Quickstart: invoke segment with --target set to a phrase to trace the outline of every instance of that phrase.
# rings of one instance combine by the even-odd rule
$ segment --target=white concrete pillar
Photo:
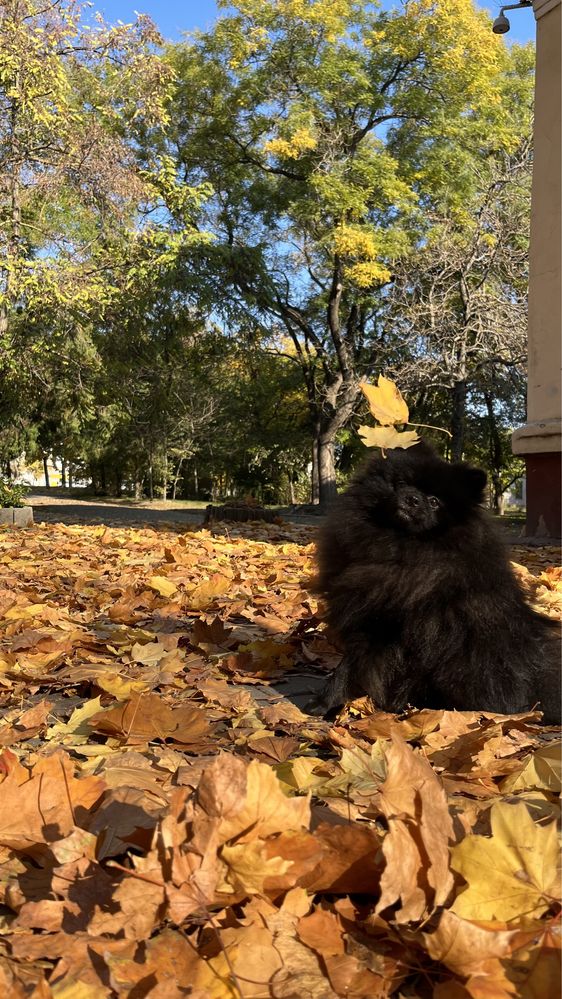
[[[561,537],[561,382],[562,297],[561,274],[561,203],[562,169],[561,100],[562,90],[561,67],[561,0],[532,0],[537,24],[534,140],[530,257],[528,331],[528,379],[527,424],[513,433],[513,452],[525,458],[527,469],[527,514],[526,533],[530,536]]]

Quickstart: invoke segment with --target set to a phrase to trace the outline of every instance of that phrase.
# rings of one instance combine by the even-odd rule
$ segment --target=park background
[[[396,380],[409,402],[412,421],[445,427],[453,437],[428,433],[449,457],[475,460],[490,472],[490,506],[499,511],[510,486],[520,486],[510,499],[520,503],[523,462],[511,453],[511,431],[525,422],[526,338],[534,57],[532,12],[514,12],[508,42],[491,32],[490,16],[468,2],[450,2],[389,8],[362,3],[247,3],[218,11],[214,4],[148,6],[156,27],[123,3],[104,4],[105,27],[96,8],[57,2],[37,17],[33,3],[5,5],[2,170],[4,192],[0,454],[7,478],[67,486],[88,482],[97,494],[200,500],[252,497],[269,504],[329,501],[365,453],[357,429],[367,414],[358,384],[383,372]]]
[[[492,507],[524,467],[511,451],[520,447],[527,460],[527,534],[538,524],[555,492],[538,473],[541,457],[554,484],[558,444],[559,216],[556,155],[559,3],[546,0],[512,14],[508,41],[491,33],[492,17],[466,0],[415,0],[387,11],[359,0],[243,0],[215,23],[212,5],[150,7],[169,45],[149,20],[116,3],[105,5],[106,22],[69,0],[5,0],[0,10],[0,462],[0,684],[0,994],[8,999],[469,999],[540,999],[558,994],[560,979],[560,729],[542,724],[541,705],[516,715],[413,706],[396,716],[362,696],[328,721],[301,711],[342,657],[315,588],[318,516],[366,453],[358,429],[371,421],[359,384],[385,373],[404,391],[412,421],[446,428],[428,433],[443,453],[476,461],[490,472]],[[530,606],[554,621],[562,610],[561,549],[529,537],[510,547],[511,567]],[[19,510],[16,479],[56,470],[60,486]],[[220,507],[202,524],[203,502],[246,498],[277,505],[316,499],[305,512]],[[459,577],[443,612],[455,628],[455,590],[469,600],[469,580]],[[534,17],[537,31],[535,142],[533,146]],[[532,239],[529,255],[530,167],[533,171]],[[183,40],[181,30],[197,26],[205,33]]]

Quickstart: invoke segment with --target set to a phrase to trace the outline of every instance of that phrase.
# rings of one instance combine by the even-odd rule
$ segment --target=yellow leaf
[[[394,382],[379,374],[377,387],[364,382],[360,383],[360,387],[368,402],[370,410],[375,419],[385,426],[407,423],[409,418],[408,406]]]
[[[4,618],[8,620],[17,620],[40,615],[48,608],[48,604],[40,603],[38,604],[30,604],[24,607],[17,605],[11,608],[4,614]]]
[[[274,769],[284,790],[288,793],[296,791],[303,792],[317,787],[325,783],[326,776],[312,773],[316,767],[321,767],[324,761],[317,757],[298,757],[280,764]]]
[[[283,138],[274,138],[268,141],[264,146],[264,151],[268,152],[274,155],[291,159],[298,159],[301,153],[315,149],[317,145],[317,139],[308,128],[298,128],[288,140]]]
[[[130,651],[130,655],[133,662],[153,666],[159,663],[162,658],[166,655],[166,651],[165,646],[156,641],[142,644],[137,642],[132,647]]]
[[[267,858],[263,841],[255,841],[231,846],[223,846],[221,852],[221,859],[226,863],[228,870],[224,883],[218,886],[218,890],[232,892],[240,887],[249,894],[260,894],[264,892],[264,882],[270,877],[279,877],[287,872],[293,866],[293,862],[279,857]]]
[[[189,594],[188,601],[188,606],[192,609],[200,610],[205,608],[211,604],[216,597],[225,596],[228,592],[232,580],[220,573],[214,573],[209,579],[203,581],[194,587]]]
[[[224,842],[236,838],[239,844],[259,838],[263,839],[283,831],[308,828],[310,820],[310,802],[309,797],[287,798],[273,770],[269,765],[253,760],[245,771],[246,790],[245,799],[235,814],[225,817],[221,824],[221,836]]]
[[[81,742],[87,742],[91,735],[91,729],[87,723],[89,718],[102,709],[100,696],[93,699],[83,702],[81,706],[75,709],[67,722],[57,722],[47,730],[46,736],[48,740],[54,739],[58,742],[77,744]]]
[[[282,643],[276,642],[272,639],[259,639],[244,645],[240,645],[238,651],[241,652],[251,652],[254,661],[265,668],[270,668],[277,667],[286,668],[294,665],[294,647],[288,643]]]
[[[177,591],[177,587],[175,583],[164,576],[155,575],[149,578],[148,583],[152,589],[155,589],[161,596],[168,597],[172,595]]]
[[[554,742],[540,749],[523,760],[524,767],[519,773],[510,775],[501,784],[502,793],[524,790],[530,788],[537,788],[544,789],[556,794],[561,792],[562,788],[561,773],[561,753],[562,743]]]
[[[379,447],[385,449],[401,448],[406,449],[418,443],[419,439],[417,432],[413,431],[409,431],[399,432],[392,426],[370,427],[366,425],[361,425],[358,431],[363,440],[364,444],[368,447]]]
[[[96,685],[103,690],[119,700],[124,700],[132,697],[133,694],[142,692],[150,689],[150,684],[142,680],[133,680],[115,673],[106,672],[99,675],[96,679]]]
[[[468,835],[452,851],[451,866],[465,878],[469,885],[455,900],[451,910],[466,919],[507,921],[522,917],[541,916],[559,896],[559,846],[556,822],[541,826],[533,821],[526,806],[522,802],[513,806],[500,801],[491,808],[492,836]]]

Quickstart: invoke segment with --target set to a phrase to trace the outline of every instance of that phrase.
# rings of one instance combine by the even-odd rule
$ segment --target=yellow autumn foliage
[[[357,256],[372,259],[376,257],[380,250],[379,243],[374,232],[365,227],[342,224],[335,229],[333,235],[335,252],[342,256]]]
[[[367,288],[387,281],[390,277],[390,271],[387,266],[378,259],[381,251],[380,241],[373,230],[365,226],[342,224],[335,228],[333,235],[333,250],[339,256],[345,258],[356,258],[345,262],[345,271],[348,278],[360,288]]]
[[[294,132],[289,139],[280,137],[269,140],[264,146],[264,151],[268,153],[289,159],[297,159],[304,153],[316,148],[317,140],[311,130],[305,127],[301,127]]]
[[[360,288],[369,288],[376,284],[382,284],[388,281],[391,276],[390,270],[384,265],[376,261],[368,261],[357,263],[347,267],[346,272],[349,279]]]

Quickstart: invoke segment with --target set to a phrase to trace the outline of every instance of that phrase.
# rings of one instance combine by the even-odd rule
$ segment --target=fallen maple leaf
[[[287,799],[274,772],[267,764],[252,760],[246,770],[246,785],[245,796],[236,812],[229,818],[225,817],[221,825],[221,834],[225,842],[234,838],[239,842],[250,841],[258,837],[263,838],[284,831],[308,827],[310,820],[310,801],[308,796]]]
[[[419,753],[415,753],[400,736],[393,734],[392,743],[386,751],[387,776],[380,793],[380,808],[388,820],[389,828],[382,848],[386,863],[381,879],[381,894],[376,911],[381,912],[400,901],[401,907],[395,917],[401,921],[419,920],[435,907],[445,902],[452,888],[453,880],[449,865],[449,844],[453,837],[453,827],[443,787],[429,764]]]
[[[548,910],[560,897],[559,846],[557,827],[554,821],[543,827],[534,822],[525,804],[511,805],[498,801],[491,809],[491,837],[468,835],[452,850],[452,867],[467,881],[467,888],[458,895],[452,908],[454,913],[468,919],[497,919],[507,921],[525,916],[539,916]]]
[[[441,914],[438,926],[433,932],[422,932],[425,948],[433,960],[439,961],[452,971],[461,976],[467,977],[485,969],[487,962],[505,957],[511,952],[519,930],[505,928],[498,924],[478,922],[462,918],[450,910],[444,910]]]
[[[197,610],[201,610],[207,608],[218,597],[227,594],[232,584],[232,580],[227,577],[223,574],[217,572],[212,574],[210,578],[199,583],[188,592],[187,599],[187,605],[190,609]]]
[[[22,783],[21,772],[16,769],[9,772],[1,783],[2,807],[0,811],[0,844],[24,852],[33,852],[34,848],[42,844],[62,839],[70,833],[74,826],[84,819],[91,808],[100,798],[106,786],[102,778],[92,777],[77,779],[74,775],[74,764],[64,752],[60,751],[52,756],[40,759],[28,772],[28,780]]]
[[[562,766],[561,753],[562,743],[555,742],[543,747],[522,761],[524,765],[521,771],[504,779],[501,786],[503,792],[512,792],[532,788],[541,788],[559,794],[562,790],[561,770]]]
[[[344,928],[341,921],[336,914],[323,908],[318,907],[311,913],[299,919],[297,930],[299,938],[308,946],[315,950],[324,957],[331,955],[341,954],[345,952],[344,935]]]
[[[182,744],[197,743],[209,730],[210,726],[207,718],[200,708],[187,703],[182,704],[177,707],[170,707],[157,694],[136,695],[123,703],[97,713],[88,719],[88,725],[94,730],[111,736],[122,737],[129,743],[147,742],[156,739],[163,740],[169,738]]]
[[[293,866],[291,861],[277,856],[268,857],[265,850],[265,842],[256,840],[254,842],[222,847],[220,856],[227,866],[227,874],[225,880],[216,887],[219,892],[232,891],[242,888],[244,895],[263,894],[265,890],[265,884],[268,879],[278,879],[283,877]],[[295,877],[286,882],[285,887],[294,884]]]
[[[161,596],[168,597],[174,594],[177,590],[176,584],[171,580],[166,577],[157,575],[150,577],[148,581],[150,586],[158,592]]]

